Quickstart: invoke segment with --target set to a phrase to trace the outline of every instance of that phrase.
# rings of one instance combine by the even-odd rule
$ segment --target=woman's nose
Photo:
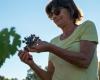
[[[53,20],[57,18],[57,15],[53,14],[51,19]]]

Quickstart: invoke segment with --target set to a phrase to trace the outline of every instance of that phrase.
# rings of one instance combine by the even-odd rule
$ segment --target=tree
[[[13,56],[16,52],[18,49],[17,48],[21,46],[20,34],[19,36],[18,32],[17,34],[14,27],[13,26],[10,30],[7,28],[2,29],[0,32],[0,68],[8,57],[9,59],[11,54]]]
[[[0,80],[19,80],[16,78],[9,79],[3,76],[0,76]]]

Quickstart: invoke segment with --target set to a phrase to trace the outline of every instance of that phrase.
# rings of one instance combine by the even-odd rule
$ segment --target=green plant
[[[0,68],[2,66],[6,59],[6,58],[10,58],[10,54],[11,55],[13,56],[16,52],[18,50],[18,46],[19,48],[21,46],[21,42],[20,38],[21,36],[17,33],[16,32],[14,27],[11,27],[10,30],[7,28],[2,29],[0,32]]]

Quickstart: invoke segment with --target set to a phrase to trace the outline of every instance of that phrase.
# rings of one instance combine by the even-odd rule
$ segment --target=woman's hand
[[[49,42],[39,40],[39,41],[35,43],[37,44],[35,44],[31,47],[27,47],[28,51],[31,52],[39,52],[37,53],[41,52],[45,52],[48,51],[50,43],[47,43]]]
[[[27,52],[25,51],[20,50],[18,54],[19,57],[21,61],[29,65],[32,65],[30,64],[34,63],[32,56]]]

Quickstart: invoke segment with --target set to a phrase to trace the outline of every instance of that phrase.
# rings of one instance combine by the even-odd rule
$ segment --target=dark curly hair
[[[50,1],[50,3],[46,6],[45,10],[48,16],[49,16],[52,10],[52,8],[57,8],[62,7],[68,10],[70,14],[70,16],[72,19],[74,24],[76,24],[78,20],[79,22],[81,20],[83,16],[81,12],[79,10],[75,4],[73,0],[54,0]]]

